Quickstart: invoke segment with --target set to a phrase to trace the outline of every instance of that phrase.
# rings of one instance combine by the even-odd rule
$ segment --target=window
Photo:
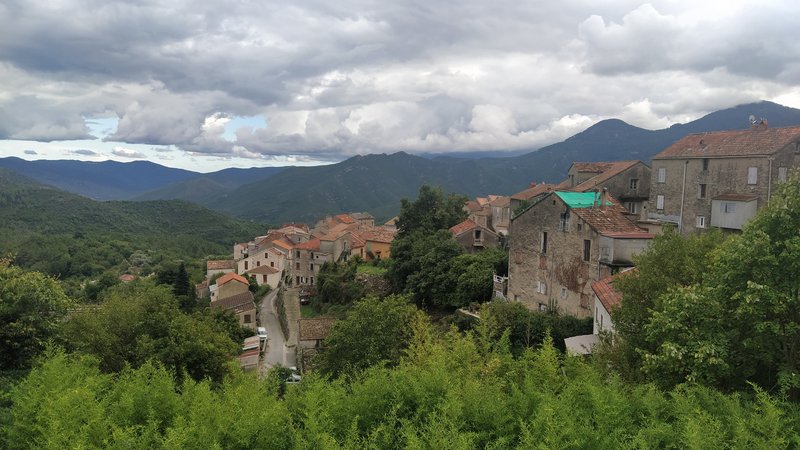
[[[310,277],[310,284],[312,284],[313,286],[314,282],[314,277]]]
[[[270,267],[274,267],[274,262],[271,261],[270,263]]]
[[[665,183],[666,181],[666,168],[661,167],[663,168],[658,168],[658,183]]]
[[[696,219],[696,227],[699,228],[705,228],[706,226],[706,220],[705,216],[697,216]]]
[[[664,202],[665,198],[664,195],[657,195],[656,204],[656,209],[659,210],[663,210],[664,208]]]
[[[709,160],[708,158],[704,158],[702,161],[702,169],[703,171],[707,171],[709,166]]]
[[[542,232],[541,243],[541,253],[545,254],[547,253],[548,239],[547,232]]]
[[[267,281],[267,275],[262,275],[262,283],[266,283]]]
[[[561,297],[562,299],[567,297],[567,288],[565,287],[561,287]]]
[[[758,171],[757,167],[748,167],[747,178],[747,184],[752,185],[757,184],[757,171]]]
[[[474,239],[477,240],[481,240],[481,230],[475,230],[474,233]]]
[[[537,281],[537,293],[542,294],[546,294],[547,292],[547,286],[545,282],[543,282],[539,281],[538,283]]]
[[[296,276],[296,284],[299,285],[300,283],[300,276]]]
[[[707,186],[708,185],[700,183],[702,184],[699,184],[698,194],[698,198],[701,199],[702,199],[706,198],[706,194]]]
[[[245,314],[244,317],[244,323],[248,323],[248,324],[252,322],[252,319],[250,314]]]
[[[582,223],[579,222],[577,225],[577,230],[580,231],[582,230]]]
[[[539,303],[539,311],[544,312],[546,312],[548,309],[547,305],[542,303]]]
[[[638,204],[635,202],[625,202],[625,207],[629,213],[633,214],[637,214],[638,212]]]
[[[588,262],[590,260],[591,246],[591,240],[584,240],[583,243],[583,260]]]
[[[244,262],[244,270],[247,271],[248,269],[248,262],[246,259]]]
[[[721,211],[725,213],[734,213],[736,210],[736,203],[732,202],[725,202],[721,204]]]
[[[312,271],[314,270],[314,265],[312,264],[309,265],[309,270]]]
[[[265,252],[264,257],[265,259],[269,259],[269,256],[267,252]]]
[[[300,263],[298,262],[296,262],[296,269],[299,270],[300,268]]]
[[[630,190],[637,190],[638,188],[638,179],[631,179],[630,182]]]
[[[568,219],[569,218],[568,213],[563,213],[560,215],[559,230],[560,231],[568,231],[569,226]]]
[[[300,251],[296,251],[295,254],[295,255],[298,259],[300,256]]]
[[[783,182],[787,181],[788,173],[788,169],[785,167],[779,167],[778,170],[778,180],[779,182]]]
[[[262,262],[258,261],[257,262],[257,267],[260,267],[260,263]]]

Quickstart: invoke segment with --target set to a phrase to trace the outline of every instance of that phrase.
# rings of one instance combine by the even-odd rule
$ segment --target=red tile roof
[[[759,196],[750,194],[745,194],[727,193],[715,197],[711,200],[734,201],[748,202],[750,201],[757,200]]]
[[[479,226],[473,220],[468,219],[456,225],[455,225],[449,229],[452,234],[456,236],[460,235]]]
[[[357,233],[358,237],[364,241],[367,242],[367,241],[385,243],[392,243],[395,237],[395,233],[387,230],[383,230],[376,228],[372,228]]]
[[[300,341],[307,340],[321,340],[326,338],[337,321],[335,318],[310,318],[306,319],[298,319],[298,338]]]
[[[500,196],[502,197],[498,197],[490,202],[491,207],[504,207],[509,205],[510,203],[510,197],[506,196]]]
[[[335,216],[335,219],[341,223],[348,224],[352,224],[356,222],[350,215],[346,214],[340,214]]]
[[[226,270],[230,269],[233,270],[236,266],[236,262],[232,260],[208,260],[207,263],[207,270]]]
[[[316,238],[300,244],[297,244],[294,248],[299,250],[320,251],[320,239]]]
[[[537,185],[535,183],[528,188],[522,191],[511,196],[511,199],[525,201],[542,194],[550,191],[554,190],[555,186],[556,185],[550,184],[541,183]]]
[[[589,173],[599,173],[603,172],[607,170],[611,167],[612,162],[573,162],[569,170],[570,171],[574,170],[578,172]]]
[[[476,201],[475,200],[471,200],[466,203],[465,208],[468,212],[478,212],[482,210],[482,206]]]
[[[608,164],[607,168],[597,175],[572,188],[571,190],[579,192],[585,192],[594,189],[598,185],[608,180],[641,162],[637,160],[631,160],[629,161],[619,161],[604,163],[597,163],[600,164]]]
[[[605,235],[612,233],[622,234],[637,233],[647,233],[647,230],[642,228],[637,225],[626,216],[627,210],[619,205],[615,200],[609,197],[609,201],[616,203],[612,206],[580,208],[570,208],[571,212],[578,216],[594,229],[599,232]]]
[[[620,278],[621,276],[633,273],[637,270],[632,268],[594,282],[591,285],[592,289],[606,310],[610,312],[614,308],[619,305],[622,299],[622,294],[613,287],[613,282]]]
[[[256,274],[267,274],[267,275],[276,273],[280,272],[278,270],[272,267],[264,265],[265,266],[259,266],[247,271],[247,273]]]
[[[273,244],[286,250],[292,250],[295,246],[296,245],[284,238],[280,239],[279,239],[272,242]]]
[[[681,139],[653,157],[653,159],[719,157],[734,156],[771,155],[794,142],[800,141],[800,126],[792,127],[757,129],[738,130],[692,134]]]
[[[255,306],[253,294],[249,291],[243,293],[217,300],[211,302],[211,308],[222,309],[232,311],[237,314],[248,311],[255,311],[256,307]]]
[[[237,281],[244,284],[249,285],[249,281],[245,278],[240,275],[230,272],[232,273],[227,273],[223,275],[216,280],[216,285],[221,286],[233,280]]]

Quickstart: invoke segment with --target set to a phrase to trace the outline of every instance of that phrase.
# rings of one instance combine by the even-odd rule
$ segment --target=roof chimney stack
[[[599,198],[600,209],[604,208],[606,201],[607,203],[608,191],[604,186],[600,192],[600,200]]]

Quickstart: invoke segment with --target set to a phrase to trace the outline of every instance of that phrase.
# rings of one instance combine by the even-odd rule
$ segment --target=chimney
[[[603,209],[607,200],[608,194],[608,190],[604,186],[600,192],[599,205],[600,209]]]

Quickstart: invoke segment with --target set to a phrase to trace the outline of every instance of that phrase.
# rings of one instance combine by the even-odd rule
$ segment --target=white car
[[[257,330],[257,334],[262,341],[268,340],[267,339],[268,337],[266,328],[264,327],[258,327]]]
[[[293,384],[298,383],[301,381],[301,377],[302,376],[297,373],[297,368],[295,367],[290,367],[289,369],[291,370],[291,374],[287,377],[286,382],[287,383]]]

